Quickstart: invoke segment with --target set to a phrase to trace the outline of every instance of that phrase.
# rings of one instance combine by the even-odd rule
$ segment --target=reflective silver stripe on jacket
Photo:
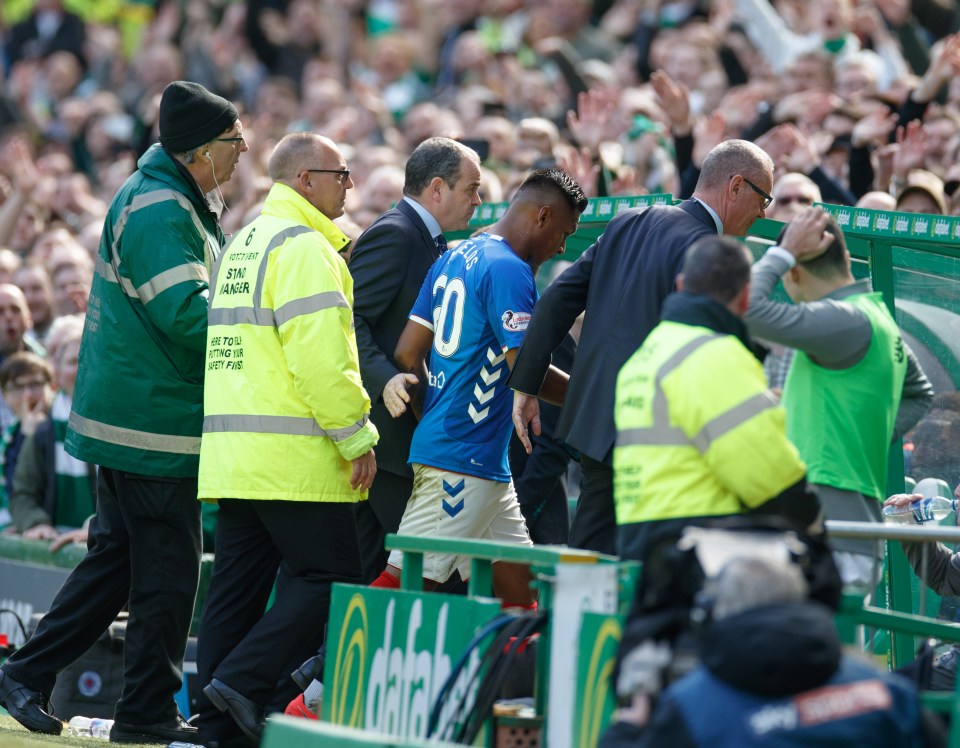
[[[728,432],[762,412],[775,406],[776,402],[773,396],[768,390],[748,399],[719,415],[703,426],[699,433],[693,437],[693,443],[701,453],[705,453],[714,441],[720,438]]]
[[[277,327],[298,316],[309,314],[325,309],[339,307],[350,308],[346,298],[340,291],[327,291],[291,301],[283,305],[274,311],[274,315]]]
[[[133,298],[139,298],[136,289],[130,280],[122,276],[118,277],[114,270],[113,266],[105,261],[98,254],[95,263],[95,272],[108,282],[113,283],[119,283],[123,292],[127,295]]]
[[[136,293],[144,304],[148,303],[162,292],[180,283],[191,281],[209,282],[207,270],[204,265],[197,263],[186,263],[161,272],[136,289]]]
[[[203,433],[256,433],[279,434],[299,436],[316,436],[327,437],[336,442],[346,440],[361,430],[368,421],[368,416],[364,415],[359,421],[347,427],[323,430],[314,419],[305,417],[265,415],[223,414],[221,415],[209,415],[204,418]]]
[[[615,446],[633,446],[637,445],[656,446],[684,446],[692,444],[691,440],[681,428],[670,426],[668,402],[662,388],[662,380],[673,371],[690,355],[697,349],[720,335],[713,333],[696,337],[689,341],[668,357],[658,370],[655,379],[655,389],[652,407],[652,425],[648,427],[624,429],[618,432]]]
[[[208,325],[229,325],[246,324],[262,326],[279,326],[297,316],[329,308],[343,306],[349,308],[346,298],[339,291],[324,292],[300,299],[293,300],[275,310],[264,307],[262,303],[262,293],[270,253],[282,245],[289,239],[315,230],[305,226],[292,226],[282,230],[271,238],[263,251],[252,295],[253,306],[216,307],[216,286],[213,286],[213,296],[208,314]],[[215,278],[219,274],[223,260],[217,264],[214,272]],[[228,252],[224,252],[221,257],[225,257]],[[237,242],[238,236],[232,241]]]
[[[187,263],[163,271],[135,289],[130,280],[115,272],[114,265],[120,267],[119,246],[127,221],[132,213],[161,202],[172,200],[187,212],[198,234],[203,240],[205,258],[211,257],[215,258],[219,253],[219,246],[216,240],[207,232],[189,198],[182,193],[169,189],[162,189],[134,196],[129,205],[123,208],[114,226],[114,240],[110,249],[111,253],[112,263],[107,262],[97,255],[96,272],[109,282],[119,282],[124,292],[129,296],[140,299],[145,305],[163,291],[178,283],[197,280],[208,281],[209,275],[205,264],[195,263]]]
[[[128,448],[187,455],[199,455],[201,438],[197,437],[151,433],[107,424],[81,416],[75,412],[71,412],[68,421],[68,427],[79,435]]]

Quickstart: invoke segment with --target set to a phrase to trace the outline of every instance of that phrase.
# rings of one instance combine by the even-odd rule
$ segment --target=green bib
[[[906,355],[898,327],[877,292],[851,296],[844,300],[865,314],[872,329],[870,346],[864,358],[853,367],[840,370],[827,369],[815,363],[804,353],[798,352],[787,376],[782,401],[787,413],[787,432],[807,465],[809,482],[857,492],[881,500],[886,494],[886,472],[887,458],[906,371]]]

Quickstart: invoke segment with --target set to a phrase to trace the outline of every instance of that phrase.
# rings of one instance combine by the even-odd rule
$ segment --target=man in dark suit
[[[687,249],[699,237],[712,234],[744,235],[769,204],[773,180],[773,162],[765,152],[748,141],[732,140],[719,144],[705,158],[694,195],[678,205],[624,211],[610,221],[603,235],[550,286],[538,303],[509,381],[515,392],[513,418],[517,433],[529,453],[531,447],[527,427],[540,434],[539,405],[536,396],[550,361],[551,354],[581,312],[586,311],[579,346],[555,437],[580,452],[583,477],[580,496],[570,533],[570,546],[616,554],[616,533],[612,481],[612,450],[615,438],[613,411],[615,383],[619,370],[658,323],[663,299],[672,292]]]
[[[377,449],[378,475],[367,501],[358,505],[358,526],[367,582],[376,578],[385,567],[384,535],[397,529],[412,488],[413,473],[406,463],[416,420],[409,411],[396,420],[389,415],[383,398],[407,397],[405,384],[411,375],[399,372],[392,355],[430,266],[447,247],[442,233],[465,229],[479,201],[480,165],[478,154],[452,139],[437,137],[426,140],[415,149],[406,163],[404,197],[394,208],[383,213],[358,239],[348,265],[354,280],[354,311],[362,380],[373,402],[371,418],[381,433]]]

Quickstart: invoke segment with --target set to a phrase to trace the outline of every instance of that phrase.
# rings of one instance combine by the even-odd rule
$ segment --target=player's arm
[[[411,402],[416,403],[420,388],[420,383],[426,381],[428,373],[426,359],[433,345],[434,331],[414,317],[407,321],[394,352],[394,359],[401,371],[406,374],[406,378],[394,377],[386,385],[383,395],[384,402],[392,416],[397,417],[403,413]],[[419,406],[413,405],[415,414],[419,419]]]

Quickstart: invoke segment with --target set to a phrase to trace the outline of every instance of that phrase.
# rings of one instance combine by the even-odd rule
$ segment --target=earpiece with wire
[[[202,153],[207,159],[211,166],[211,171],[216,187],[218,193],[224,208],[228,213],[230,210],[223,196],[222,191],[216,176],[215,170],[210,153],[209,148]]]

